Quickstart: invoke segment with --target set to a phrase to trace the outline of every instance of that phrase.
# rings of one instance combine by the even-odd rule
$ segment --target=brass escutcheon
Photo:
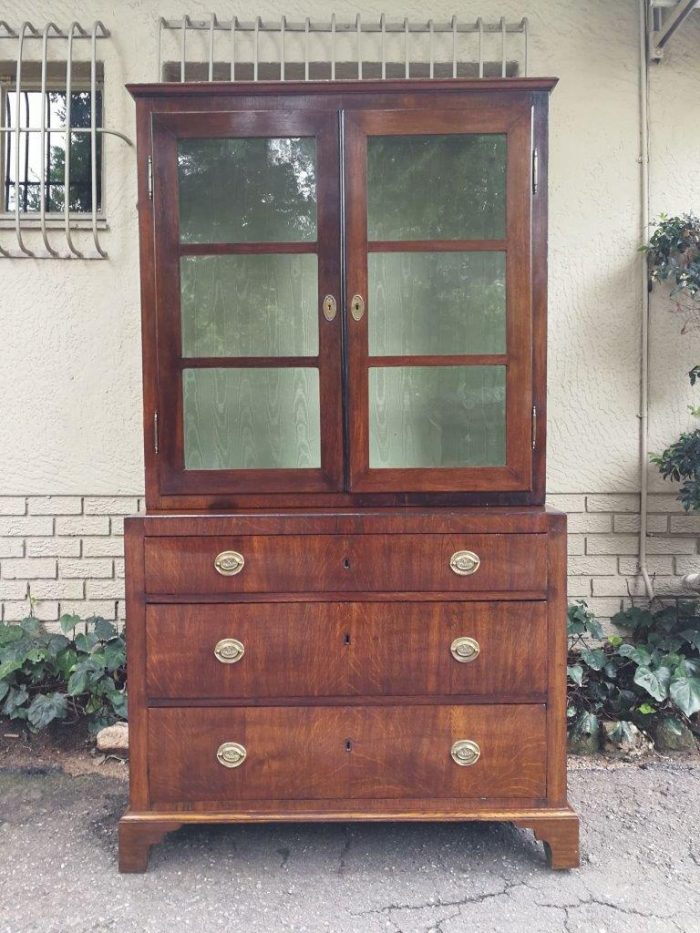
[[[469,740],[459,740],[452,745],[451,752],[451,756],[455,763],[461,766],[470,766],[475,764],[479,759],[481,752],[479,745],[475,741]]]
[[[476,572],[480,565],[480,558],[476,553],[466,550],[454,552],[450,559],[450,568],[456,575],[470,575]]]
[[[455,638],[450,647],[451,654],[458,662],[465,663],[473,661],[477,658],[480,652],[480,645],[476,639],[465,636]]]
[[[237,639],[233,638],[224,638],[217,643],[214,649],[214,653],[216,657],[221,663],[232,664],[240,661],[244,654],[245,650],[243,643]]]
[[[354,320],[358,322],[362,319],[365,309],[365,304],[363,298],[358,294],[354,294],[351,300],[351,313]]]
[[[331,322],[336,318],[337,308],[336,299],[330,294],[324,297],[322,305],[323,309],[323,315],[327,321]]]
[[[218,554],[214,562],[215,569],[222,575],[227,576],[232,576],[241,572],[244,566],[245,562],[243,555],[235,551],[225,551]]]
[[[235,768],[241,765],[246,758],[247,752],[244,746],[235,742],[225,742],[219,746],[216,755],[217,759],[222,766],[229,768]]]

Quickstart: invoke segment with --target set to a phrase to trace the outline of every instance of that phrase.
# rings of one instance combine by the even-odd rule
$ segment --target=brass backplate
[[[455,639],[450,646],[450,650],[453,657],[460,663],[466,663],[474,661],[478,656],[480,652],[480,645],[476,639],[466,636],[462,636]]]
[[[235,551],[223,551],[216,556],[214,563],[215,568],[220,575],[228,576],[232,576],[240,573],[243,569],[245,562],[243,555]]]
[[[220,764],[228,768],[235,768],[242,765],[247,755],[246,748],[241,744],[234,742],[225,742],[219,746],[216,757]]]
[[[214,649],[214,653],[217,659],[222,663],[231,664],[236,663],[241,660],[244,654],[245,650],[243,643],[237,639],[233,638],[224,638],[217,643]]]
[[[461,550],[456,552],[451,556],[450,563],[450,568],[456,575],[471,575],[477,571],[481,562],[479,556],[474,552],[467,550]]]
[[[322,305],[324,318],[331,323],[335,319],[337,312],[337,306],[336,299],[330,294],[324,297]]]
[[[459,740],[452,745],[451,752],[451,756],[455,763],[462,767],[475,765],[480,756],[481,752],[480,746],[474,741],[470,740]]]
[[[354,320],[358,322],[362,319],[365,309],[364,299],[358,294],[354,294],[351,300],[351,314]]]

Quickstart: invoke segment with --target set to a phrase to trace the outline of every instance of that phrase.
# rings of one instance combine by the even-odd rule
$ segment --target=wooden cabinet
[[[578,864],[578,821],[565,800],[565,520],[544,502],[546,281],[546,113],[551,79],[132,86],[137,103],[147,514],[126,520],[131,782],[130,809],[119,824],[121,869],[144,870],[151,845],[183,823],[305,819],[510,820],[532,828],[549,845],[555,868]]]

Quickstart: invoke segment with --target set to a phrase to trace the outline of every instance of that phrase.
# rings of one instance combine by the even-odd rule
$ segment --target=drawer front
[[[156,709],[148,710],[150,798],[153,806],[177,803],[223,803],[245,800],[477,797],[539,799],[545,797],[545,707],[541,705],[465,706],[437,706]],[[227,757],[231,766],[221,763],[218,756]]]
[[[426,534],[422,535],[301,535],[233,537],[167,537],[145,538],[145,575],[147,592],[158,594],[222,594],[266,592],[445,591],[449,592],[510,591],[544,592],[547,580],[546,535],[499,534],[455,535]]]
[[[147,608],[147,691],[151,698],[228,698],[375,695],[413,696],[459,694],[485,696],[542,697],[546,691],[546,605],[540,602],[316,603],[265,603],[152,605]]]

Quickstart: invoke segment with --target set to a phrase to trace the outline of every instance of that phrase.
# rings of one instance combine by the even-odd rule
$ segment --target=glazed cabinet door
[[[305,111],[154,113],[152,125],[158,349],[158,467],[161,493],[209,496],[230,493],[316,492],[338,490],[342,480],[341,331],[338,309],[340,282],[339,163],[337,114]]]
[[[531,109],[521,103],[497,105],[477,104],[463,109],[365,110],[345,114],[345,141],[348,334],[349,338],[350,488],[362,492],[465,491],[526,491],[531,489],[533,419],[531,274],[530,269]]]

